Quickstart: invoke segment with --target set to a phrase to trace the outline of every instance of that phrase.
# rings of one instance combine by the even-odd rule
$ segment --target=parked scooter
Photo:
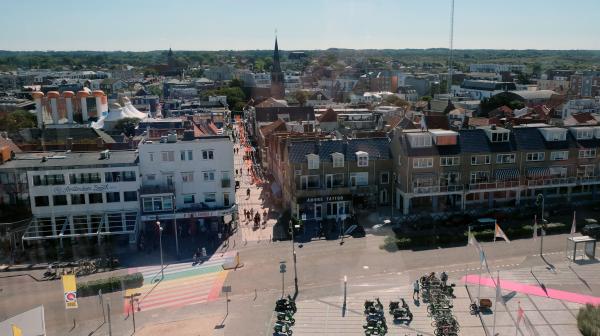
[[[276,321],[274,325],[274,332],[279,334],[284,333],[282,334],[286,334],[289,336],[291,336],[293,333],[291,329],[291,325],[287,322],[283,321]]]

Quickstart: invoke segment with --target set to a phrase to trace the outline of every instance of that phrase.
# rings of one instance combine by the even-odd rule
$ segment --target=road
[[[410,280],[427,272],[445,270],[456,278],[470,269],[470,273],[477,273],[479,258],[473,246],[466,246],[418,251],[405,250],[389,252],[378,247],[383,241],[383,235],[368,235],[364,238],[347,238],[342,246],[336,241],[316,241],[296,246],[299,287],[299,301],[340,294],[343,276],[348,276],[348,290],[354,293],[387,289],[410,284]],[[285,281],[285,292],[293,294],[293,268],[291,256],[291,241],[268,243],[251,243],[238,249],[244,267],[230,272],[224,284],[231,286],[229,313],[224,321],[214,316],[220,312],[225,316],[225,303],[222,297],[216,301],[159,311],[141,311],[135,314],[138,330],[154,324],[204,317],[211,319],[209,324],[223,323],[223,327],[199,335],[211,335],[215,332],[230,335],[264,335],[269,326],[274,300],[281,295],[281,275],[279,271],[279,262],[286,259],[288,266]],[[7,317],[42,303],[46,306],[49,331],[48,335],[60,335],[70,331],[72,325],[72,312],[66,312],[62,307],[62,289],[58,281],[37,283],[27,277],[0,278],[0,316]],[[529,239],[510,242],[482,243],[491,269],[510,269],[532,265],[543,265],[544,261],[537,256],[539,245]],[[93,335],[108,335],[106,325],[102,325],[102,313],[95,297],[81,300],[78,316],[77,326],[69,335],[88,335],[96,329]],[[566,235],[545,237],[544,248],[550,262],[563,260]],[[131,331],[131,319],[125,319],[120,305],[122,293],[114,293],[109,296],[115,307],[113,314],[113,332]]]

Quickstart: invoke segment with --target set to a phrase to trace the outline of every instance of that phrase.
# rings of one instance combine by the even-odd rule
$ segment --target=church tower
[[[281,69],[277,38],[276,36],[273,58],[273,61],[271,73],[271,96],[276,99],[283,99],[285,94],[284,81],[284,75]]]

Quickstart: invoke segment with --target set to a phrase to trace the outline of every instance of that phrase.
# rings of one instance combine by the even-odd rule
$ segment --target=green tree
[[[37,119],[36,115],[27,111],[21,110],[17,110],[13,112],[10,112],[0,117],[0,131],[6,131],[10,133],[16,132],[24,128],[32,128],[36,127],[37,123]]]
[[[308,98],[308,94],[307,92],[302,90],[298,90],[293,93],[293,97],[297,100],[300,105],[300,106],[304,106],[306,103]]]
[[[123,133],[128,137],[132,137],[135,133],[135,129],[141,120],[137,118],[123,118],[117,122],[114,129]]]
[[[239,110],[243,109],[246,103],[246,95],[240,87],[227,87],[219,89],[207,91],[204,95],[205,97],[212,96],[227,96],[227,103],[230,109]]]
[[[159,85],[151,85],[147,87],[147,92],[153,95],[159,96],[161,99],[163,95],[163,91]]]

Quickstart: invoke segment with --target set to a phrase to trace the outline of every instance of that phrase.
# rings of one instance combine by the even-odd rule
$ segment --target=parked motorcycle
[[[389,313],[393,316],[395,320],[407,320],[412,321],[413,317],[413,315],[404,299],[402,298],[401,297],[402,305],[403,306],[400,306],[400,302],[396,301],[391,301],[389,305]]]
[[[274,325],[274,332],[279,334],[282,333],[286,334],[289,336],[291,336],[293,333],[291,329],[291,325],[288,323],[284,321],[276,321]]]
[[[277,315],[277,320],[280,321],[287,322],[291,325],[293,326],[295,323],[295,319],[293,318],[293,314],[289,312],[278,312]]]

